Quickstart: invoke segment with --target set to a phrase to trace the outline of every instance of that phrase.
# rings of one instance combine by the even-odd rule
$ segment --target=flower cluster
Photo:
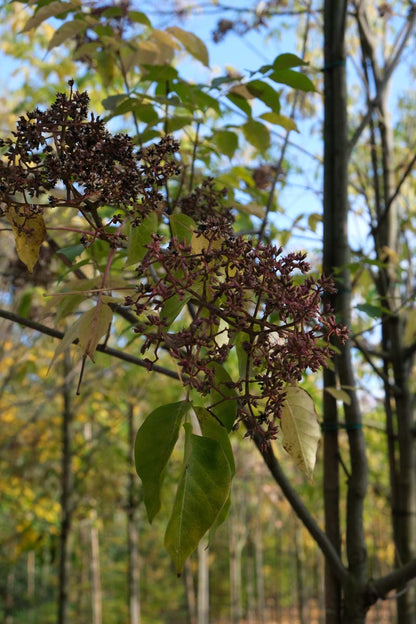
[[[274,437],[284,398],[285,385],[299,381],[307,370],[315,371],[330,358],[329,335],[334,334],[344,341],[347,330],[338,326],[330,310],[322,308],[322,295],[333,291],[332,281],[324,277],[316,279],[309,274],[310,268],[302,253],[282,254],[282,250],[270,245],[254,243],[239,236],[227,236],[221,239],[216,230],[203,230],[190,245],[173,238],[167,248],[159,237],[155,236],[146,257],[138,270],[137,296],[128,300],[128,304],[134,306],[140,320],[135,330],[144,336],[143,353],[151,348],[155,351],[153,360],[149,360],[149,369],[157,359],[160,348],[167,349],[181,369],[184,383],[206,396],[215,386],[215,364],[224,362],[234,348],[237,354],[241,378],[232,384],[239,394],[240,419],[254,419],[266,438]],[[191,316],[190,320],[181,320],[186,305]]]
[[[138,222],[161,202],[162,198],[159,189],[171,176],[178,173],[178,166],[174,156],[179,146],[172,137],[164,137],[159,143],[138,151],[129,136],[124,134],[111,134],[100,117],[88,116],[89,97],[87,93],[73,92],[71,80],[69,97],[63,93],[58,94],[54,103],[44,111],[37,109],[19,118],[13,138],[0,141],[0,147],[6,148],[5,159],[0,161],[0,200],[6,207],[11,205],[25,211],[42,212],[45,208],[46,197],[50,197],[47,206],[69,206],[83,211],[85,215],[96,212],[100,207],[109,206],[124,209]]]

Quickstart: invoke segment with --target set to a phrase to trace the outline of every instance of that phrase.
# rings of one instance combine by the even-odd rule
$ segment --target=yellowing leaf
[[[316,461],[316,457],[320,436],[320,427],[317,418],[314,403],[310,395],[304,390],[296,386],[290,386],[286,391],[286,399],[282,410],[281,423],[281,430],[283,447],[295,461],[298,466],[307,476],[311,481]]]
[[[288,131],[294,131],[298,132],[297,125],[294,120],[286,116],[272,112],[267,112],[260,115],[260,119],[261,118],[275,125],[279,125]]]
[[[107,332],[111,323],[112,317],[112,309],[106,304],[101,304],[83,314],[80,320],[79,331],[79,344],[84,354],[90,357],[92,361],[95,361],[93,357],[97,346],[100,340]]]
[[[61,342],[58,345],[51,362],[49,366],[48,373],[57,359],[62,353],[69,348],[74,341],[78,339],[79,335],[79,327],[82,316],[72,325],[68,327]]]
[[[52,2],[40,7],[26,23],[22,32],[25,32],[37,27],[44,21],[50,18],[66,12],[76,10],[79,6],[79,2],[66,2],[59,0],[53,0]]]
[[[265,211],[265,207],[255,202],[251,202],[246,204],[240,204],[236,202],[236,208],[240,211],[250,215],[253,215],[259,218],[263,218]]]
[[[403,343],[405,347],[412,345],[415,340],[416,336],[416,309],[413,309],[406,312],[406,321],[404,334],[403,339]]]
[[[64,22],[55,32],[53,36],[48,45],[48,52],[55,47],[60,45],[69,39],[73,38],[80,33],[86,30],[88,24],[83,20],[79,19],[75,19],[68,22]]]
[[[207,47],[201,39],[191,32],[186,31],[176,26],[167,28],[167,31],[173,35],[184,47],[191,55],[206,66],[209,66],[209,57]]]
[[[347,405],[351,405],[351,398],[348,393],[344,390],[339,388],[333,387],[328,387],[324,390],[327,392],[334,398],[341,401]]]
[[[254,97],[250,92],[245,85],[241,84],[237,85],[235,85],[230,89],[229,93],[232,94],[240,96],[247,100],[251,100]]]
[[[391,263],[395,265],[399,264],[399,257],[396,251],[393,249],[387,246],[383,246],[380,252],[380,257],[382,261],[382,262]]]
[[[152,34],[152,37],[162,44],[167,46],[173,49],[180,50],[180,46],[176,40],[167,32],[159,29],[155,29]]]
[[[45,224],[42,215],[38,214],[31,216],[24,216],[16,211],[13,207],[8,210],[7,216],[11,224],[15,240],[17,253],[19,258],[26,266],[31,273],[39,257],[39,250],[41,245],[45,239],[46,233]]]

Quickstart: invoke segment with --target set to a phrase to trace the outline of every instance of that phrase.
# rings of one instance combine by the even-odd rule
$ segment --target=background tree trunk
[[[68,624],[68,606],[69,584],[68,566],[69,550],[69,537],[71,529],[72,519],[72,512],[70,500],[71,493],[72,473],[72,459],[71,436],[72,411],[71,396],[73,391],[73,387],[69,380],[70,364],[68,352],[65,353],[63,368],[63,381],[62,394],[63,404],[61,434],[62,451],[61,460],[61,494],[60,498],[61,512],[61,523],[59,557],[58,592],[58,605],[57,624]]]
[[[128,480],[128,491],[127,512],[128,534],[128,556],[129,560],[128,571],[129,603],[130,624],[140,624],[141,620],[140,599],[139,592],[140,572],[139,549],[139,537],[137,523],[137,477],[134,470],[134,445],[136,429],[134,419],[134,408],[133,404],[129,404],[128,409],[128,449],[129,447],[128,460],[129,471]]]
[[[187,602],[189,617],[190,624],[198,624],[197,612],[195,590],[193,576],[190,561],[189,559],[185,562],[183,574],[184,579]]]
[[[90,513],[90,533],[91,555],[90,563],[91,575],[92,622],[92,624],[102,624],[102,597],[101,576],[100,559],[99,536],[97,525],[97,513],[94,508]]]
[[[331,303],[340,322],[350,328],[351,285],[348,263],[350,259],[348,229],[348,143],[345,36],[347,4],[346,0],[326,0],[324,11],[324,204],[324,272],[334,274],[338,291],[331,299]],[[336,359],[336,369],[341,387],[349,393],[350,405],[344,404],[345,426],[348,436],[350,463],[348,479],[346,533],[346,548],[350,581],[343,586],[344,599],[342,621],[347,624],[364,622],[366,613],[363,591],[367,580],[367,558],[363,522],[363,506],[367,485],[367,467],[365,445],[362,429],[362,420],[357,395],[352,363],[351,346],[349,341],[344,345],[339,345],[339,354]],[[327,608],[335,606],[339,610],[337,587],[331,584],[327,596]],[[324,432],[332,428],[335,418],[332,412],[324,415]],[[327,611],[327,623],[337,623],[337,613]],[[325,577],[329,580],[330,570]],[[323,407],[328,409],[328,401]],[[340,521],[334,516],[334,522]]]
[[[198,546],[198,593],[197,597],[198,613],[198,624],[209,624],[209,551],[206,539],[202,539]]]

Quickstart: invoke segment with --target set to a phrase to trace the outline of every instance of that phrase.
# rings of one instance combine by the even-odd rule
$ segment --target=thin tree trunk
[[[261,624],[265,624],[265,593],[263,565],[263,548],[262,529],[260,519],[259,517],[255,522],[254,537],[255,564],[256,572],[255,576],[256,580],[257,607],[258,621]]]
[[[90,524],[91,564],[91,572],[92,590],[91,594],[92,604],[92,624],[102,624],[102,599],[101,576],[100,560],[99,535],[97,525],[97,513],[94,508],[90,513]]]
[[[64,378],[62,393],[63,405],[61,432],[62,453],[61,460],[61,495],[60,499],[61,513],[60,545],[59,558],[58,589],[58,603],[57,624],[68,624],[68,600],[69,590],[68,586],[69,580],[68,569],[69,539],[72,517],[70,501],[72,476],[72,463],[71,430],[72,414],[71,395],[72,389],[69,382],[68,377],[70,370],[69,356],[66,352],[64,359],[64,364],[63,368]]]
[[[4,608],[4,624],[13,624],[13,617],[15,601],[14,600],[14,587],[15,575],[14,568],[7,573],[6,580]]]
[[[253,547],[252,543],[249,538],[247,542],[246,565],[246,584],[247,610],[246,617],[248,624],[254,624],[255,620],[255,588],[254,583],[255,571],[255,567],[253,563]]]
[[[336,273],[337,294],[331,299],[339,321],[350,327],[351,286],[349,273],[348,202],[348,164],[346,70],[345,34],[347,5],[346,0],[325,0],[324,17],[325,58],[324,67],[325,84],[324,108],[325,112],[324,127],[324,272]],[[350,404],[344,404],[344,410],[350,457],[350,471],[348,478],[346,531],[346,549],[348,561],[349,578],[343,589],[344,598],[342,621],[346,624],[359,624],[364,623],[367,609],[364,599],[364,590],[367,580],[367,557],[363,524],[363,506],[367,485],[367,468],[365,444],[362,429],[362,419],[355,387],[350,342],[339,346],[339,354],[335,361],[341,387],[349,392]],[[336,613],[327,614],[327,623],[338,623]],[[331,607],[337,597],[333,594],[331,598]],[[326,429],[327,417],[323,422]]]
[[[306,605],[303,579],[304,575],[303,564],[304,560],[301,528],[299,527],[298,522],[295,522],[294,529],[295,560],[296,564],[296,583],[297,595],[298,615],[300,624],[306,624],[305,613],[305,605]]]
[[[231,610],[231,620],[232,624],[239,624],[242,617],[242,549],[243,545],[241,539],[239,539],[238,522],[238,516],[231,511],[231,515],[229,525],[229,541],[230,575],[230,588]]]
[[[28,552],[27,557],[27,592],[28,602],[30,606],[30,621],[34,623],[36,619],[35,598],[35,583],[36,561],[36,555],[34,550]]]
[[[388,267],[383,272],[383,281],[386,286],[386,295],[383,299],[383,305],[387,304],[392,313],[384,317],[383,329],[390,352],[394,383],[394,399],[396,419],[398,455],[394,483],[393,529],[397,551],[397,564],[407,564],[416,554],[416,455],[414,429],[415,424],[414,401],[410,387],[411,373],[413,365],[413,356],[406,356],[403,343],[404,325],[398,309],[399,295],[395,277],[395,268]],[[383,170],[383,181],[385,204],[382,216],[388,211],[380,230],[380,256],[384,249],[390,249],[395,253],[399,254],[397,202],[392,199],[395,191],[393,164],[393,133],[387,106],[387,87],[380,101],[380,129]],[[397,603],[398,624],[416,624],[416,591],[413,585],[399,596]]]
[[[139,548],[139,537],[137,523],[137,480],[133,468],[134,446],[135,434],[134,411],[134,406],[129,403],[128,410],[128,438],[130,470],[129,469],[128,488],[127,519],[128,523],[128,547],[129,559],[128,576],[130,624],[140,624],[141,620],[140,599],[139,593],[140,571]]]
[[[195,590],[192,571],[189,559],[185,562],[183,575],[184,579],[187,601],[189,617],[190,624],[198,624]]]
[[[397,551],[396,565],[408,564],[416,554],[416,453],[414,400],[410,388],[413,353],[407,353],[403,344],[404,326],[401,309],[413,295],[410,289],[400,289],[395,258],[401,258],[401,248],[394,162],[394,136],[388,106],[388,90],[390,79],[416,23],[416,11],[410,7],[409,18],[396,42],[396,48],[380,65],[376,33],[371,30],[371,22],[367,13],[368,1],[362,0],[356,15],[360,35],[363,69],[368,96],[372,150],[372,182],[375,200],[373,235],[375,248],[380,265],[376,284],[382,308],[388,312],[382,314],[382,349],[385,354],[383,364],[389,465],[393,532]],[[410,585],[407,591],[399,591],[397,603],[398,620],[400,624],[416,624],[416,589]],[[370,85],[374,85],[375,93],[371,93]],[[377,108],[372,104],[377,101]]]
[[[347,176],[345,162],[341,159],[334,160],[336,148],[330,136],[343,136],[346,130],[346,118],[342,102],[335,101],[328,95],[334,93],[345,80],[344,75],[345,54],[344,43],[345,12],[346,8],[343,1],[326,0],[324,11],[324,77],[325,83],[324,158],[324,219],[323,272],[330,275],[338,265],[334,243],[335,228],[344,223],[347,206],[346,180]],[[323,375],[324,386],[323,405],[323,453],[324,475],[323,480],[324,498],[325,532],[339,555],[341,551],[341,545],[339,501],[339,449],[338,436],[339,422],[336,399],[326,390],[337,386],[335,371],[326,368]],[[341,585],[339,579],[334,575],[331,567],[326,559],[325,564],[325,604],[326,624],[339,624],[341,615]],[[334,208],[340,205],[341,221],[337,220]],[[335,308],[336,304],[334,298],[329,297],[328,303]],[[337,174],[340,178],[340,185],[337,187]],[[336,238],[341,239],[339,233]],[[330,141],[327,146],[327,137]]]
[[[207,544],[205,540],[201,540],[198,546],[198,620],[198,624],[209,624],[209,552]]]

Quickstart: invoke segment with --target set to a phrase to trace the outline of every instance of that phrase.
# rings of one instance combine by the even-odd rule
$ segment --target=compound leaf
[[[143,497],[150,523],[161,508],[161,489],[167,464],[178,438],[181,422],[191,406],[190,402],[182,401],[175,403],[163,405],[154,410],[146,419],[138,431],[135,442],[135,460],[136,470],[143,484]]]
[[[178,487],[170,519],[165,533],[165,547],[172,559],[178,573],[180,574],[186,559],[194,551],[203,535],[207,532],[214,523],[229,496],[231,484],[231,476],[229,463],[219,442],[211,438],[191,434],[192,426],[186,423],[185,427],[186,433],[185,451],[183,472]]]

